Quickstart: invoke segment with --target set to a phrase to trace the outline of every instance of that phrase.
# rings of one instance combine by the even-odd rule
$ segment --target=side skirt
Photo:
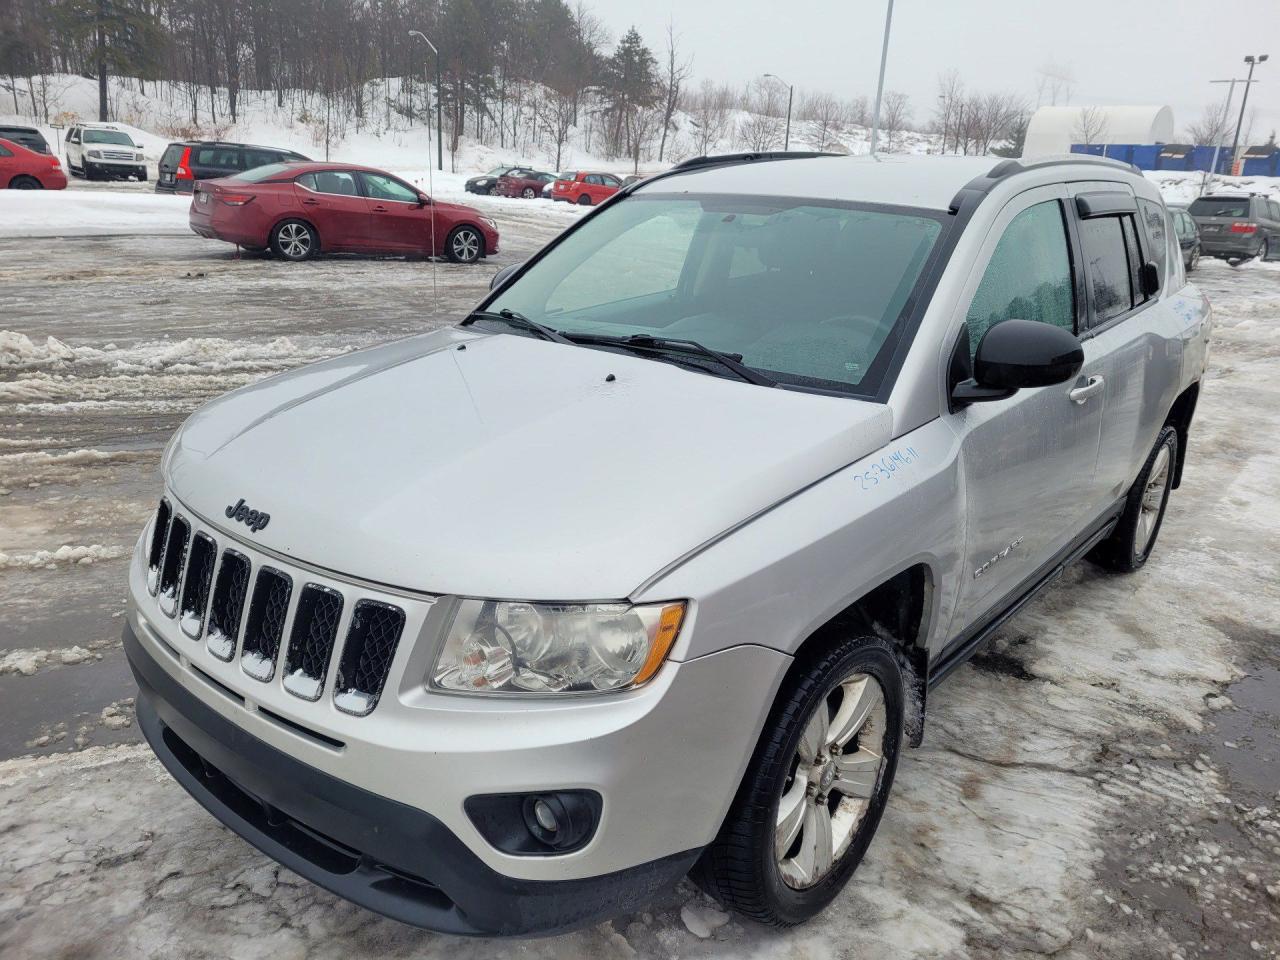
[[[1113,531],[1124,505],[1123,497],[1083,534],[1021,584],[1012,595],[1012,600],[951,642],[930,666],[927,685],[931,689],[941,683],[951,672],[970,658],[1001,627],[1054,581],[1069,566],[1081,558]]]

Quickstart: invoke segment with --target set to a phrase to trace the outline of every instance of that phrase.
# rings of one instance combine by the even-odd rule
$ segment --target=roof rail
[[[771,161],[833,157],[840,157],[845,155],[827,152],[805,151],[765,151],[701,156],[688,159],[662,172],[632,183],[622,188],[621,193],[629,193],[640,187],[668,177],[714,167]]]
[[[1012,175],[1053,166],[1072,165],[1092,165],[1108,167],[1142,175],[1142,170],[1133,164],[1110,158],[1084,154],[1062,154],[1028,160],[1013,158],[1002,160],[985,174],[973,179],[956,194],[948,208],[951,214],[958,213],[966,201],[978,200],[1004,179]]]

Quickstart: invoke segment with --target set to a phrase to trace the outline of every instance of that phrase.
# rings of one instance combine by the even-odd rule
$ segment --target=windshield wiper
[[[567,337],[572,343],[614,346],[645,352],[709,359],[745,381],[757,385],[771,387],[777,386],[777,382],[741,363],[742,355],[717,351],[694,340],[656,336],[640,333],[623,336],[569,333]]]
[[[572,344],[572,340],[550,327],[532,320],[515,311],[505,308],[496,312],[486,311],[475,311],[462,321],[462,325],[468,325],[475,319],[480,318],[498,321],[531,332],[543,339],[559,343]]]

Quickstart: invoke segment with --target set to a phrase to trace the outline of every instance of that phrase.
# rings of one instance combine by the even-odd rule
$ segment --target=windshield
[[[130,136],[120,131],[89,129],[85,129],[83,136],[83,143],[89,143],[125,145],[132,147],[133,142]]]
[[[485,175],[488,176],[500,176],[506,173],[510,168],[506,166],[499,166],[489,170]]]
[[[1214,217],[1245,217],[1249,216],[1250,203],[1248,198],[1198,198],[1190,204],[1189,211],[1193,216]]]
[[[511,310],[567,334],[647,335],[692,340],[722,352],[742,355],[742,363],[779,382],[866,395],[874,394],[895,339],[889,336],[905,317],[941,230],[941,214],[780,198],[641,194],[601,212],[566,237],[485,308],[491,311]]]

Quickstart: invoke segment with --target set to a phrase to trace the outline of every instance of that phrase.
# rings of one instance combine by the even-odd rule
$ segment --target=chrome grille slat
[[[185,519],[175,515],[169,526],[162,558],[157,597],[159,607],[166,616],[173,617],[177,610],[180,585],[185,563],[190,534],[190,525]]]
[[[157,512],[148,553],[147,588],[152,596],[157,595],[161,564],[166,540],[172,515],[171,507],[167,499],[162,499]]]
[[[241,622],[250,582],[251,564],[246,556],[228,547],[223,553],[219,567],[210,610],[206,642],[207,649],[216,658],[224,662],[232,661],[239,636]]]
[[[317,583],[307,583],[301,591],[286,653],[283,684],[288,692],[307,700],[319,700],[324,687],[344,605],[342,593]]]
[[[374,709],[383,691],[405,622],[405,612],[396,606],[363,598],[356,604],[346,638],[337,676],[334,698],[337,709],[359,716],[366,715]]]
[[[240,657],[242,671],[259,681],[268,682],[274,678],[277,660],[290,608],[292,581],[288,575],[274,567],[264,566],[259,569],[254,584]]]
[[[180,630],[190,638],[198,640],[203,629],[217,557],[217,546],[213,538],[200,531],[192,540],[179,608]]]

